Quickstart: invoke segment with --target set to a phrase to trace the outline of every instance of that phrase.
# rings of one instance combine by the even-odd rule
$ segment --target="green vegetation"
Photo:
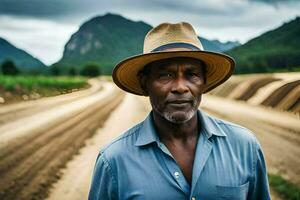
[[[71,67],[68,72],[68,75],[73,76],[79,75],[78,74],[78,73],[75,68]]]
[[[4,75],[16,75],[20,73],[18,69],[15,65],[11,60],[7,60],[3,62],[1,66],[1,70]]]
[[[52,66],[51,66],[49,70],[50,70],[50,74],[54,76],[58,76],[62,73],[61,72],[60,68],[56,65]]]
[[[269,174],[269,183],[270,185],[276,192],[287,200],[299,200],[300,198],[300,188],[298,187],[294,184],[289,182],[283,178],[279,175],[271,174]]]
[[[298,44],[300,43],[300,17],[297,17],[296,19],[290,22],[284,24],[280,27],[274,30],[267,32],[260,36],[251,40],[245,44],[226,52],[227,54],[231,56],[236,60],[237,66],[234,73],[257,73],[291,71],[300,71],[299,67],[300,65],[300,49]]]
[[[8,76],[0,75],[0,91],[8,91],[14,93],[28,94],[33,92],[38,93],[44,96],[48,96],[54,93],[65,93],[71,91],[71,90],[80,88],[87,87],[87,79],[82,77],[67,77],[63,76],[59,77],[34,76]]]
[[[18,69],[21,73],[32,74],[38,74],[45,73],[46,67],[41,61],[35,58],[25,51],[21,49],[18,48],[6,40],[0,37],[0,65],[7,60],[9,60],[13,61],[18,68]]]
[[[299,66],[286,68],[285,69],[283,68],[284,69],[279,69],[272,71],[275,73],[279,73],[283,72],[281,73],[288,72],[300,72],[300,67]]]
[[[100,69],[100,67],[95,63],[90,63],[86,65],[85,65],[83,69],[82,69],[80,73],[82,76],[93,77],[99,76],[101,74]]]

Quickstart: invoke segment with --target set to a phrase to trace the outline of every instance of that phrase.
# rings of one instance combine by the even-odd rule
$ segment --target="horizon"
[[[85,3],[75,0],[71,2],[67,0],[49,0],[44,3],[31,0],[24,2],[20,0],[12,0],[10,1],[0,0],[0,36],[18,48],[20,48],[47,65],[51,65],[61,59],[65,45],[70,38],[79,28],[83,23],[95,17],[104,15],[108,13],[119,15],[127,19],[134,21],[141,21],[153,27],[164,21],[175,23],[181,21],[187,21],[193,25],[198,36],[210,40],[218,40],[222,42],[233,41],[237,41],[242,44],[282,25],[300,16],[300,1],[294,0],[285,1],[281,0],[277,0],[272,2],[265,0],[237,0],[233,2],[226,0],[215,0],[211,1],[205,0],[201,2],[197,1],[192,4],[185,4],[179,1],[172,1],[168,0],[163,2],[152,0],[148,2],[141,2],[137,0],[129,0],[125,2],[118,0],[98,2],[97,0],[89,0]],[[15,6],[17,2],[19,6]]]

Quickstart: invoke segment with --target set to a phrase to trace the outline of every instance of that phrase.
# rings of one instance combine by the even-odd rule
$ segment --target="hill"
[[[210,40],[200,37],[198,37],[200,40],[205,50],[219,52],[224,52],[232,49],[236,47],[241,45],[238,41],[234,41],[234,42],[229,41],[225,43],[223,43],[217,40]]]
[[[140,21],[136,22],[125,18],[119,15],[111,14],[110,13],[103,16],[100,16],[93,18],[82,24],[78,31],[72,35],[70,39],[65,46],[63,56],[61,60],[54,64],[58,68],[65,73],[69,71],[73,68],[78,72],[82,69],[82,67],[88,63],[95,63],[100,66],[102,73],[106,74],[110,74],[116,63],[125,58],[131,56],[142,53],[144,37],[148,31],[152,28],[150,25]],[[213,51],[221,51],[225,48],[226,49],[230,48],[230,45],[238,45],[235,43],[230,43],[223,45],[218,41],[211,42],[203,38],[201,38],[204,48]]]
[[[109,14],[105,15],[96,17],[84,23],[77,32],[73,34],[65,46],[63,57],[59,62],[55,64],[61,68],[63,67],[69,68],[73,67],[78,69],[87,63],[96,63],[100,66],[103,73],[110,73],[112,67],[120,60],[130,55],[133,55],[142,52],[142,47],[144,36],[152,27],[142,22],[136,22],[129,20],[117,15]]]
[[[228,54],[235,58],[237,64],[236,73],[252,73],[269,72],[292,71],[300,71],[300,50],[299,46],[300,42],[300,17],[297,18],[289,22],[284,24],[278,28],[267,32],[258,37],[255,38],[246,43],[231,50],[226,52]]]
[[[9,60],[13,61],[19,70],[24,73],[39,73],[47,68],[46,67],[40,60],[39,60],[35,58],[31,55],[25,51],[16,47],[3,38],[0,38],[0,66],[4,61]],[[1,74],[1,69],[0,72]]]

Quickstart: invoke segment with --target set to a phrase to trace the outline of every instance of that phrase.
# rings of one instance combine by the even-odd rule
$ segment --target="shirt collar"
[[[146,119],[143,121],[142,126],[139,130],[139,133],[137,139],[135,143],[136,146],[141,146],[149,144],[155,142],[160,143],[160,140],[157,133],[156,132],[153,121],[152,112],[150,112]],[[209,138],[214,135],[217,136],[226,136],[226,132],[225,134],[219,127],[218,123],[212,118],[207,115],[202,111],[199,110],[197,111],[198,119],[201,124],[202,129],[199,131],[201,132],[207,136],[207,138]]]
[[[201,124],[202,129],[201,130],[205,135],[206,133],[207,138],[209,138],[213,136],[213,135],[222,137],[223,136],[227,136],[225,132],[220,128],[219,124],[216,119],[209,116],[204,112],[199,110],[198,109],[197,115],[198,113],[198,119]]]
[[[137,139],[135,143],[136,146],[141,146],[149,144],[153,142],[161,143],[154,127],[154,126],[152,114],[152,110],[144,121],[143,121],[142,126],[139,130],[139,133]]]

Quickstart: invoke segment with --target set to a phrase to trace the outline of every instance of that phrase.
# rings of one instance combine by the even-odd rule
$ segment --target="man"
[[[150,30],[144,40],[144,54],[129,58],[119,63],[115,68],[113,74],[114,82],[122,89],[133,94],[149,96],[152,107],[152,111],[144,121],[129,130],[100,151],[96,164],[89,196],[89,200],[132,199],[169,200],[189,199],[194,200],[200,199],[209,200],[219,199],[242,200],[246,199],[257,200],[270,200],[266,169],[263,154],[258,142],[250,131],[240,126],[208,116],[202,111],[198,110],[202,94],[211,90],[227,80],[230,76],[234,68],[234,62],[232,58],[222,54],[204,51],[192,26],[187,23],[174,24],[164,23]],[[126,116],[126,112],[120,119]]]

